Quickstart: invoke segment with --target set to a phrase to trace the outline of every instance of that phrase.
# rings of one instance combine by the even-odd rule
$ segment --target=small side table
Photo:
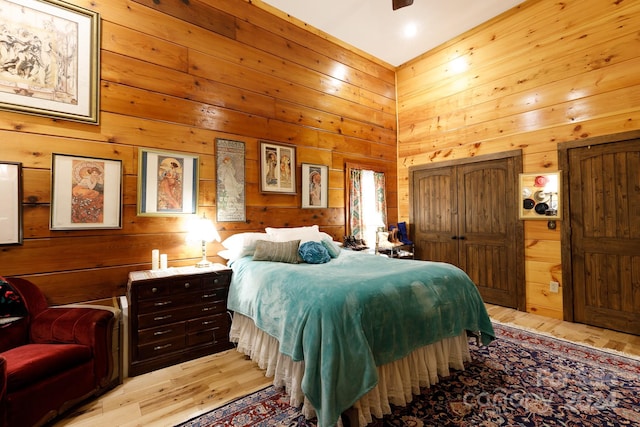
[[[406,259],[414,259],[414,244],[413,243],[409,244],[404,244],[395,246],[391,248],[378,248],[378,252],[381,254],[386,255],[391,258]]]

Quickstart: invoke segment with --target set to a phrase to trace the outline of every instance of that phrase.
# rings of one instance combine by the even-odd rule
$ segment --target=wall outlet
[[[558,293],[559,291],[559,283],[555,281],[550,281],[549,286],[549,291],[553,293]]]

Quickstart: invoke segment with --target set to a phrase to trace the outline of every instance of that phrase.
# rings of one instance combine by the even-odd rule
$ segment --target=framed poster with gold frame
[[[519,192],[518,196],[519,206],[519,219],[552,220],[556,220],[561,219],[562,208],[561,203],[561,171],[556,172],[528,173],[523,173],[519,175]]]

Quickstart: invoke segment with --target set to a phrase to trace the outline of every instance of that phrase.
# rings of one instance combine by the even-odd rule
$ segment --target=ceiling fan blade
[[[393,2],[392,4],[393,10],[396,10],[403,7],[408,6],[413,4],[413,0],[392,0]]]

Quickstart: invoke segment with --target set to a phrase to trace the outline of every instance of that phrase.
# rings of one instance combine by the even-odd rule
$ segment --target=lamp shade
[[[203,215],[201,218],[194,218],[188,227],[188,231],[186,239],[189,242],[205,242],[220,241],[220,237],[215,226],[212,221]]]

